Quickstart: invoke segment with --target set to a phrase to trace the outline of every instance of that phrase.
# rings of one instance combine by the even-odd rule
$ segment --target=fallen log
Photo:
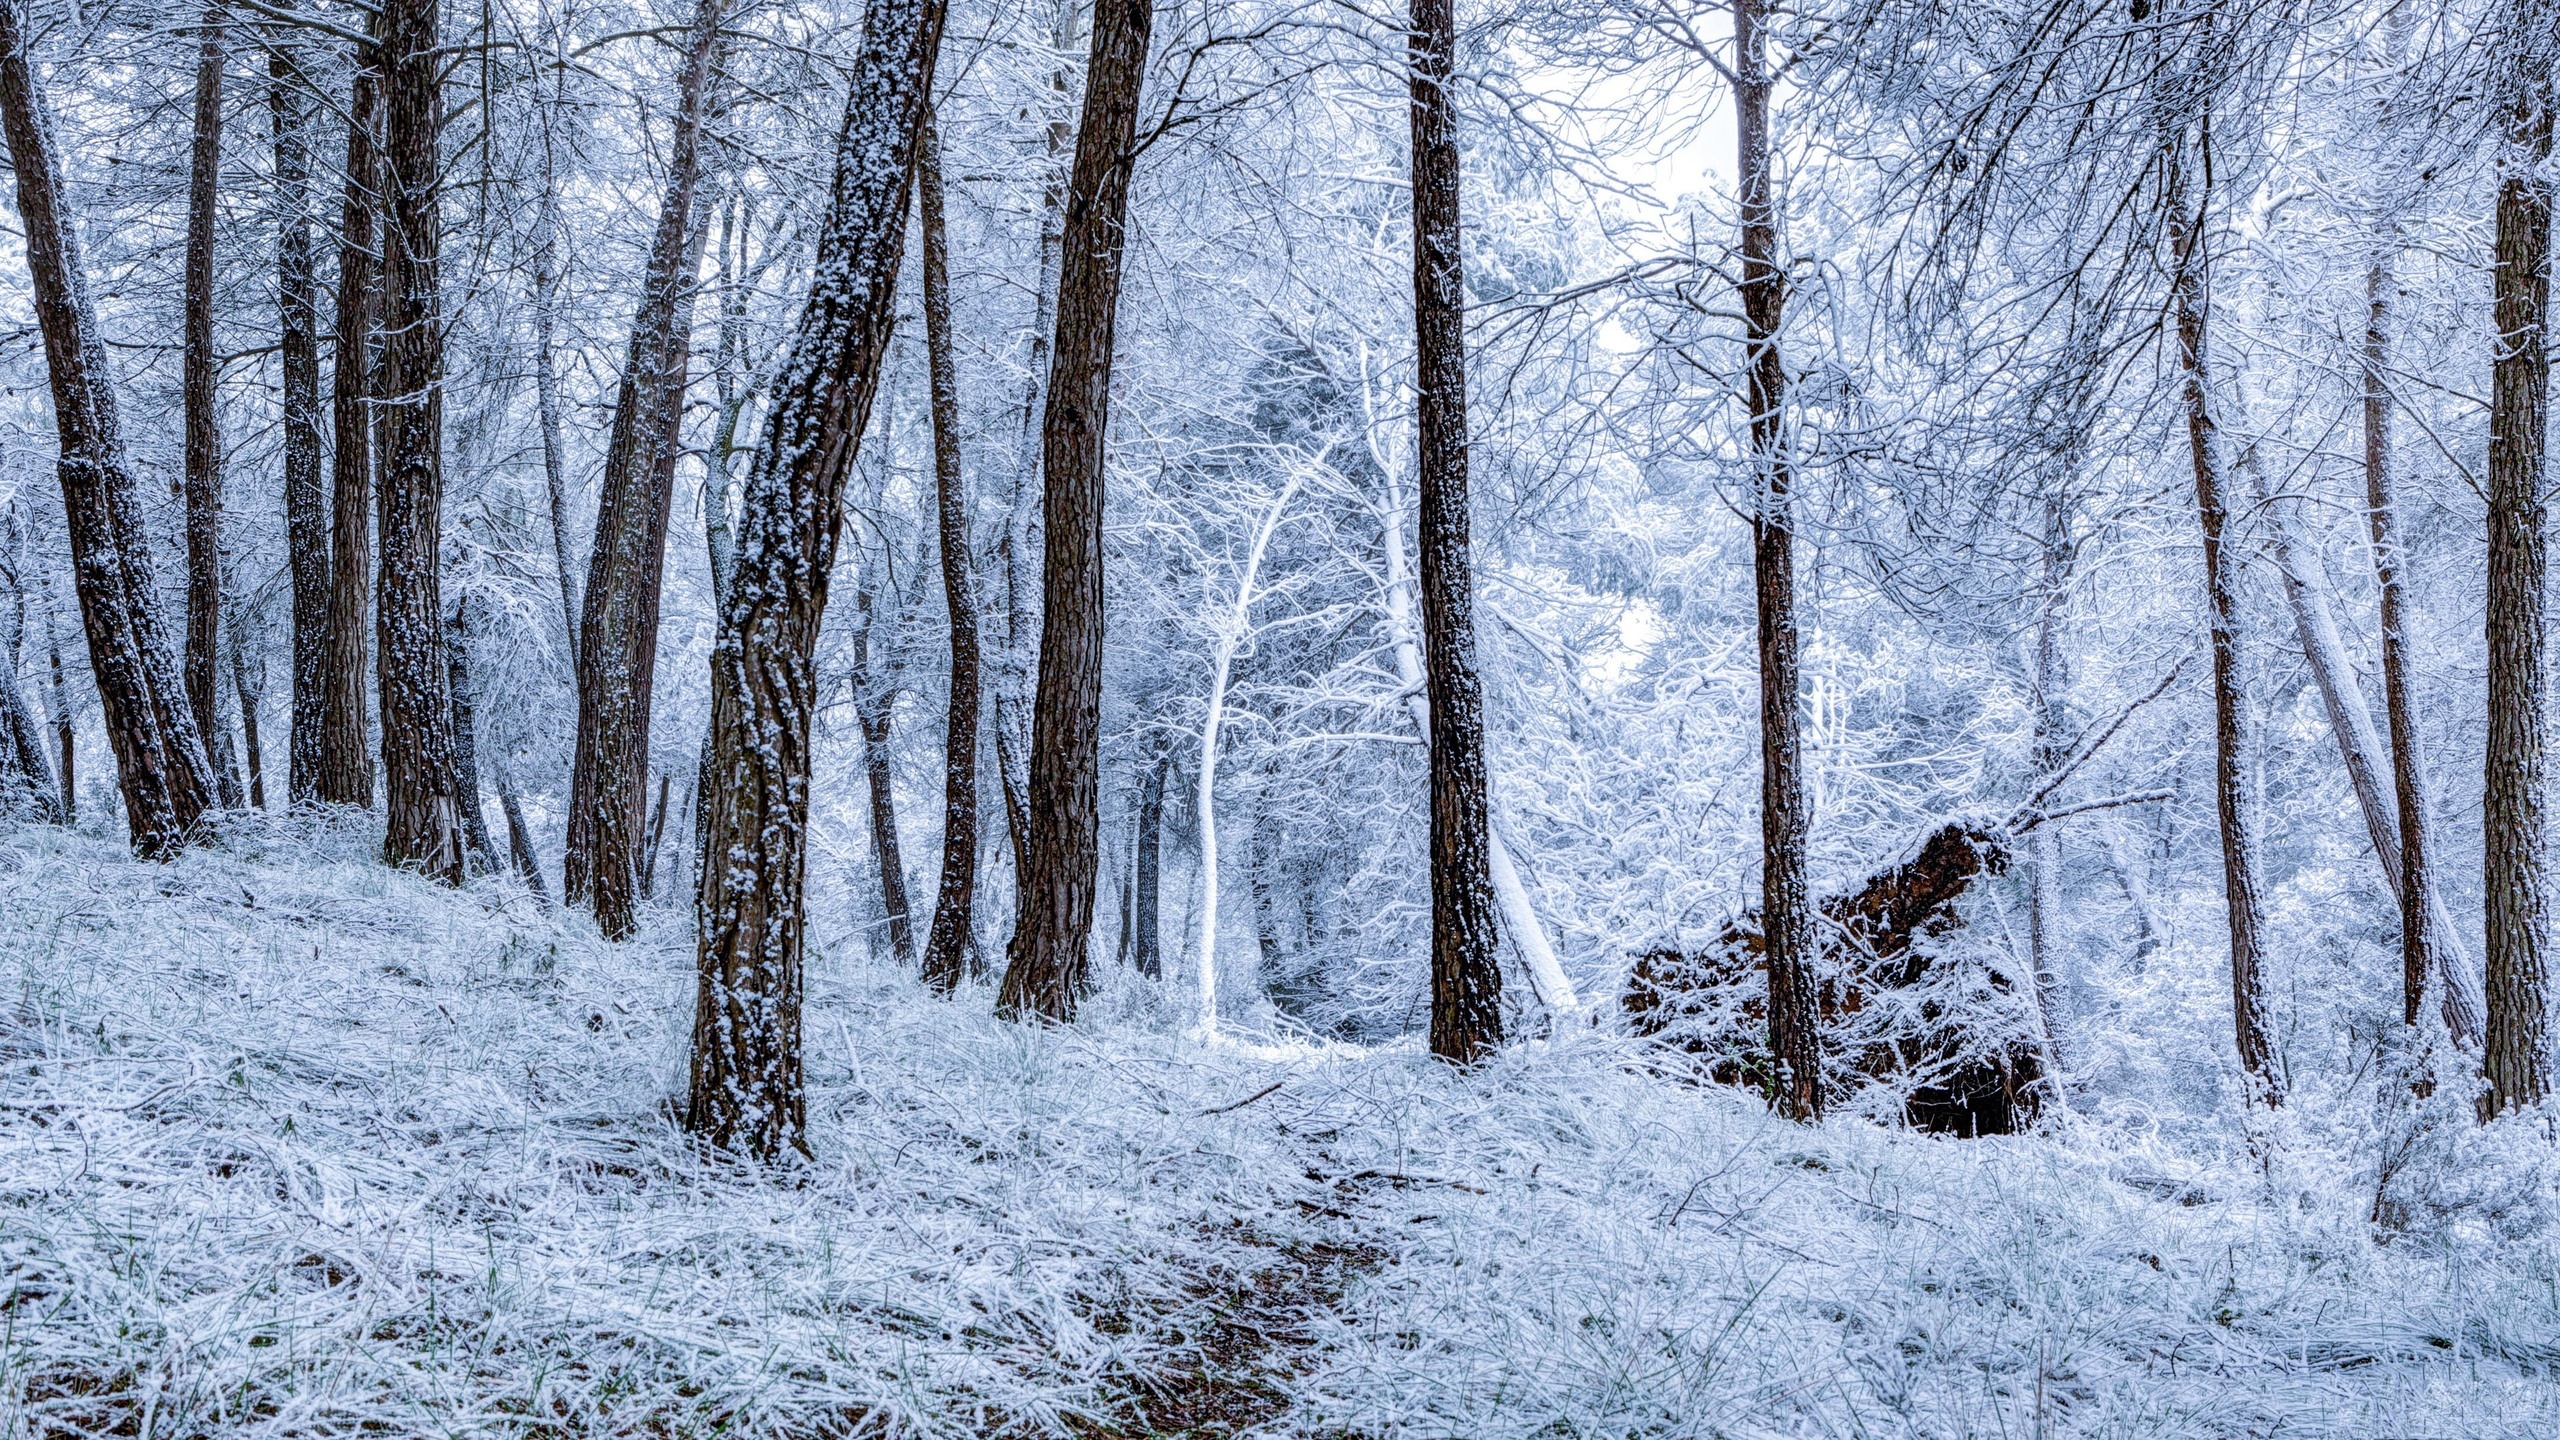
[[[1967,1137],[2022,1132],[2037,1118],[2044,1077],[2044,1038],[2027,995],[1995,966],[1941,964],[1938,943],[1963,924],[1958,905],[1979,878],[2005,872],[2016,836],[2049,816],[2035,813],[2004,824],[1950,823],[1929,834],[1910,858],[1871,875],[1858,890],[1828,898],[1821,906],[1823,945],[1819,1001],[1824,1044],[1826,1104],[1862,1086],[1881,1084],[1900,1097],[1903,1120],[1915,1129]],[[1635,1032],[1706,1058],[1706,1079],[1768,1094],[1775,1073],[1767,1047],[1765,944],[1756,910],[1737,915],[1702,951],[1659,948],[1638,957],[1620,1001]]]

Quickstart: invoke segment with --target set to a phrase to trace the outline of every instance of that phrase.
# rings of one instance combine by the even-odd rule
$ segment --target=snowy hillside
[[[500,881],[456,893],[383,870],[355,834],[279,828],[154,867],[110,841],[28,826],[0,838],[7,999],[0,1039],[0,1259],[7,1281],[0,1378],[8,1434],[1282,1435],[1335,1436],[2518,1436],[2560,1433],[2560,1247],[2543,1219],[2550,1178],[2497,1160],[2506,1126],[2461,1139],[2466,1173],[2503,1178],[2417,1237],[2377,1246],[2352,1158],[2280,1130],[2266,1171],[2089,1126],[1976,1143],[1769,1118],[1747,1097],[1649,1076],[1639,1052],[1601,1032],[1521,1047],[1467,1075],[1419,1051],[1198,1045],[1138,980],[1119,980],[1066,1032],[1002,1024],[974,988],[945,1004],[908,979],[834,956],[812,967],[810,1166],[764,1175],[705,1161],[671,1125],[691,979],[671,916],[639,946],[612,949]]]

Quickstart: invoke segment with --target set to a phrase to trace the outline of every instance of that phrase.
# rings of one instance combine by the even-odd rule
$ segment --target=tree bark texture
[[[2484,874],[2487,973],[2485,1063],[2491,1114],[2530,1107],[2548,1094],[2551,1063],[2548,982],[2549,881],[2545,851],[2545,456],[2550,378],[2548,340],[2553,100],[2550,76],[2522,76],[2508,105],[2496,200],[2492,282],[2494,328],[2487,474],[2488,542],[2486,618],[2488,717],[2484,795]],[[2521,0],[2513,8],[2522,19],[2538,8]]]
[[[183,282],[182,406],[184,414],[183,485],[187,577],[183,669],[185,690],[215,778],[218,800],[227,809],[242,804],[241,782],[220,710],[220,624],[222,605],[222,441],[218,410],[219,365],[214,340],[215,227],[221,164],[225,13],[217,3],[206,8],[200,27],[193,110]]]
[[[2187,148],[2175,140],[2165,148],[2163,205],[2170,247],[2172,302],[2181,394],[2203,549],[2203,567],[2213,658],[2213,702],[2216,740],[2215,785],[2224,869],[2236,1049],[2256,1100],[2274,1107],[2284,1095],[2275,1067],[2263,970],[2263,908],[2257,880],[2257,846],[2246,757],[2248,726],[2238,619],[2239,563],[2226,539],[2223,461],[2209,372],[2208,340],[2210,263],[2202,233],[2208,198],[2189,195]]]
[[[872,640],[879,609],[878,585],[867,559],[857,580],[860,627],[853,641],[854,663],[852,680],[858,723],[862,734],[870,820],[882,894],[882,911],[895,960],[903,968],[915,964],[914,936],[896,814],[895,791],[891,766],[895,693],[894,676],[875,673],[872,664]],[[891,591],[891,609],[895,609],[895,590]]]
[[[292,710],[290,715],[287,790],[289,806],[306,807],[320,799],[329,661],[328,634],[332,559],[319,394],[318,298],[310,208],[311,110],[301,91],[300,53],[281,26],[269,35],[269,99],[276,221],[283,500],[291,591]]]
[[[51,580],[48,574],[43,585],[44,598],[40,616],[46,649],[49,700],[56,737],[59,768],[60,801],[57,822],[67,826],[76,822],[76,737]]]
[[[949,633],[949,690],[945,734],[945,801],[940,878],[922,969],[927,984],[949,994],[965,975],[972,936],[977,850],[978,764],[981,660],[962,460],[962,439],[948,270],[948,251],[938,131],[927,114],[918,161],[918,200],[922,249],[922,280],[934,453],[936,519]]]
[[[1031,725],[1026,840],[1021,849],[1016,924],[997,1006],[1006,1017],[1070,1021],[1085,984],[1098,863],[1099,724],[1103,629],[1102,533],[1105,447],[1135,127],[1152,26],[1152,0],[1096,0],[1083,108],[1064,216],[1055,336],[1042,429],[1043,573],[1040,654]]]
[[[264,764],[258,713],[264,690],[264,659],[251,660],[252,647],[243,641],[241,618],[235,596],[225,630],[227,655],[243,733],[248,807],[259,810],[265,809]]]
[[[852,68],[830,202],[817,243],[811,289],[777,380],[757,458],[743,492],[734,572],[717,631],[712,667],[713,713],[701,802],[701,870],[697,902],[699,983],[685,1124],[716,1147],[770,1160],[807,1150],[800,1033],[810,729],[816,696],[814,653],[841,531],[843,486],[869,416],[892,326],[914,158],[943,24],[939,0],[873,0]]]
[[[23,0],[0,0],[0,122],[11,153],[36,315],[44,344],[59,444],[58,466],[75,579],[108,738],[115,754],[133,847],[147,858],[169,858],[193,836],[211,799],[211,781],[201,742],[158,620],[151,561],[137,487],[122,450],[111,369],[64,199],[49,115],[34,76]]]
[[[0,770],[6,773],[7,808],[58,824],[60,803],[45,738],[18,682],[26,627],[25,566],[19,521],[13,509],[9,517],[6,571],[10,589],[5,645],[0,643],[0,732],[0,742]]]
[[[381,406],[385,445],[380,482],[380,586],[377,611],[377,676],[386,809],[385,861],[447,883],[461,883],[465,865],[440,584],[444,346],[439,290],[441,229],[440,76],[437,0],[386,0],[382,10],[384,253]]]
[[[482,873],[496,872],[500,864],[485,818],[478,765],[476,711],[478,697],[470,652],[472,633],[466,596],[452,607],[445,634],[449,689],[451,694],[456,779],[462,825],[471,859]]]
[[[1764,67],[1765,0],[1736,0],[1734,81],[1741,195],[1741,290],[1746,346],[1745,396],[1755,473],[1752,521],[1761,709],[1762,925],[1768,959],[1770,1044],[1775,1066],[1776,1108],[1789,1118],[1809,1122],[1822,1114],[1817,974],[1820,951],[1809,878],[1809,813],[1801,774],[1800,673],[1793,549],[1792,480],[1785,425],[1786,377],[1780,345],[1787,282],[1780,266],[1769,120],[1770,77]]]
[[[380,123],[380,60],[378,44],[358,45],[348,98],[333,340],[330,576],[316,798],[325,804],[371,806],[374,776],[366,744],[366,673],[369,652],[374,500],[373,449],[373,348],[377,293],[376,185],[379,180],[375,133]]]
[[[602,475],[602,487],[577,645],[578,710],[563,878],[565,903],[592,907],[602,932],[617,941],[634,935],[644,833],[649,729],[667,533],[689,365],[693,281],[708,228],[695,223],[702,115],[718,42],[723,0],[699,0],[690,26],[680,76],[667,186],[631,329]]]

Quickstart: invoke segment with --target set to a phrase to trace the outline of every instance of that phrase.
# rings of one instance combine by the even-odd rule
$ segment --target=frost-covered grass
[[[1138,981],[1114,981],[1076,1028],[1045,1033],[993,1021],[983,989],[940,1003],[894,972],[839,955],[813,966],[808,1039],[815,1163],[780,1179],[728,1169],[693,1152],[665,1118],[681,1067],[690,964],[672,915],[640,945],[611,948],[498,881],[455,895],[380,869],[356,834],[278,827],[154,868],[107,841],[27,828],[0,833],[0,1406],[10,1434],[714,1434],[1525,1436],[2544,1435],[2560,1433],[2560,1267],[2547,1148],[2528,1125],[2428,1141],[2419,1163],[2495,1173],[2403,1240],[2375,1244],[2356,1125],[2275,1121],[2262,1149],[2197,1154],[2112,1117],[2030,1139],[1948,1142],[1848,1122],[1797,1130],[1735,1095],[1662,1081],[1619,1039],[1591,1033],[1519,1047],[1477,1074],[1453,1075],[1412,1050],[1197,1044]]]

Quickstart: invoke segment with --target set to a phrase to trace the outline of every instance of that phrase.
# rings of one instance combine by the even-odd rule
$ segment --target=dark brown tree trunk
[[[667,187],[632,326],[602,476],[602,489],[577,645],[578,711],[563,877],[565,903],[592,907],[603,933],[619,941],[637,932],[636,901],[646,818],[648,743],[665,546],[687,377],[694,280],[707,228],[694,222],[703,108],[718,39],[723,0],[697,0],[682,67]]]
[[[1792,476],[1785,423],[1787,378],[1779,345],[1787,287],[1779,259],[1769,115],[1770,78],[1764,63],[1765,0],[1736,0],[1734,80],[1741,194],[1741,291],[1747,351],[1745,392],[1755,473],[1752,521],[1760,678],[1763,862],[1762,926],[1767,945],[1770,1043],[1775,1062],[1776,1108],[1791,1119],[1810,1122],[1822,1114],[1816,966],[1820,955],[1809,880],[1809,812],[1803,789],[1799,706],[1800,670],[1793,554]]]
[[[38,326],[42,332],[59,444],[58,467],[75,578],[108,736],[114,749],[133,847],[146,858],[169,858],[194,835],[211,800],[211,781],[200,739],[159,626],[151,561],[136,485],[123,453],[108,361],[63,195],[48,115],[34,76],[23,0],[0,0],[0,120],[11,154]]]
[[[2553,147],[2553,94],[2548,73],[2522,75],[2507,108],[2495,216],[2487,570],[2488,726],[2485,785],[2486,1061],[2490,1114],[2532,1107],[2548,1093],[2551,1062],[2548,983],[2549,882],[2544,851],[2545,653],[2545,457],[2549,388],[2548,313],[2553,189],[2547,174]],[[2513,14],[2526,21],[2538,7],[2518,2]]]
[[[372,763],[366,747],[366,670],[370,648],[371,528],[374,511],[372,357],[377,290],[375,187],[379,176],[374,133],[380,122],[379,46],[358,45],[347,108],[345,164],[334,322],[331,397],[333,431],[330,572],[316,798],[323,803],[369,807],[373,797]]]
[[[853,65],[830,202],[817,244],[811,288],[774,391],[761,445],[743,494],[733,576],[719,622],[712,665],[712,720],[701,802],[702,854],[697,907],[699,984],[685,1125],[716,1147],[770,1160],[807,1149],[800,1035],[810,724],[816,701],[814,654],[840,535],[844,481],[866,426],[894,319],[894,283],[902,256],[913,162],[944,20],[940,0],[872,0]]]
[[[1043,590],[1039,663],[1032,716],[1025,842],[1020,848],[1016,925],[999,994],[998,1011],[1010,1018],[1070,1021],[1085,985],[1098,859],[1099,722],[1103,628],[1103,467],[1135,126],[1152,25],[1152,0],[1095,0],[1084,106],[1064,218],[1056,329],[1043,424]]]
[[[518,877],[538,899],[548,902],[547,890],[542,877],[542,868],[523,815],[520,800],[504,766],[499,765],[497,777],[497,787],[503,814],[508,829],[511,863]]]
[[[672,785],[672,773],[661,772],[657,799],[641,867],[639,888],[642,899],[653,898],[655,891],[655,873],[666,823]]]
[[[1152,980],[1162,978],[1161,941],[1161,886],[1163,809],[1172,760],[1168,756],[1156,758],[1142,787],[1137,812],[1131,925],[1133,930],[1132,962],[1141,974]]]
[[[2165,193],[2162,200],[2172,261],[2170,278],[2181,391],[2203,547],[2203,566],[2213,658],[2213,693],[2216,741],[2215,784],[2224,870],[2236,1048],[2256,1100],[2273,1107],[2282,1103],[2283,1085],[2275,1067],[2263,969],[2263,908],[2257,880],[2257,845],[2246,757],[2248,726],[2238,619],[2239,562],[2227,542],[2223,465],[2209,369],[2208,341],[2210,264],[2203,231],[2210,196],[2191,196],[2186,143],[2174,140],[2164,150]]]
[[[219,363],[214,347],[215,227],[221,157],[225,13],[218,3],[207,7],[202,18],[194,98],[183,287],[183,326],[184,494],[187,578],[184,683],[199,734],[204,740],[220,804],[237,809],[243,801],[240,780],[220,711],[219,634],[222,603],[222,443],[217,405]]]
[[[247,781],[247,803],[251,809],[264,810],[266,805],[263,777],[263,755],[257,711],[263,697],[264,659],[252,660],[249,646],[244,639],[238,606],[235,598],[225,630],[225,643],[243,734]]]
[[[1432,723],[1429,763],[1432,916],[1430,1049],[1441,1059],[1468,1064],[1502,1043],[1501,978],[1489,857],[1489,806],[1472,610],[1460,166],[1452,79],[1456,38],[1452,0],[1412,0],[1409,42],[1414,300],[1417,348],[1418,554],[1427,697]]]
[[[440,585],[444,342],[439,290],[441,225],[440,76],[437,0],[385,0],[382,10],[384,252],[382,382],[379,389],[384,435],[379,516],[381,561],[377,619],[377,677],[387,820],[385,862],[455,885],[464,878],[465,862]]]
[[[914,938],[897,823],[891,757],[895,693],[894,676],[872,673],[870,640],[877,621],[877,590],[872,568],[866,559],[856,585],[860,627],[855,636],[852,683],[858,722],[863,736],[870,819],[882,893],[882,910],[896,962],[903,968],[915,964]]]
[[[455,768],[460,814],[470,855],[482,873],[496,872],[500,863],[486,823],[477,758],[476,705],[478,696],[470,653],[472,633],[467,598],[453,605],[445,633],[449,688],[451,696]]]
[[[324,760],[331,558],[320,417],[317,288],[309,206],[310,110],[301,90],[299,53],[286,30],[279,26],[269,32],[269,105],[274,154],[282,419],[282,482],[292,606],[292,686],[287,785],[288,805],[301,808],[318,801]]]
[[[968,517],[963,489],[961,420],[954,355],[945,214],[938,134],[928,113],[918,159],[918,189],[938,537],[949,630],[950,661],[945,740],[946,774],[941,873],[923,966],[923,979],[938,991],[949,994],[962,980],[973,935],[973,906],[977,851],[977,755],[979,742],[980,646],[971,572]]]

